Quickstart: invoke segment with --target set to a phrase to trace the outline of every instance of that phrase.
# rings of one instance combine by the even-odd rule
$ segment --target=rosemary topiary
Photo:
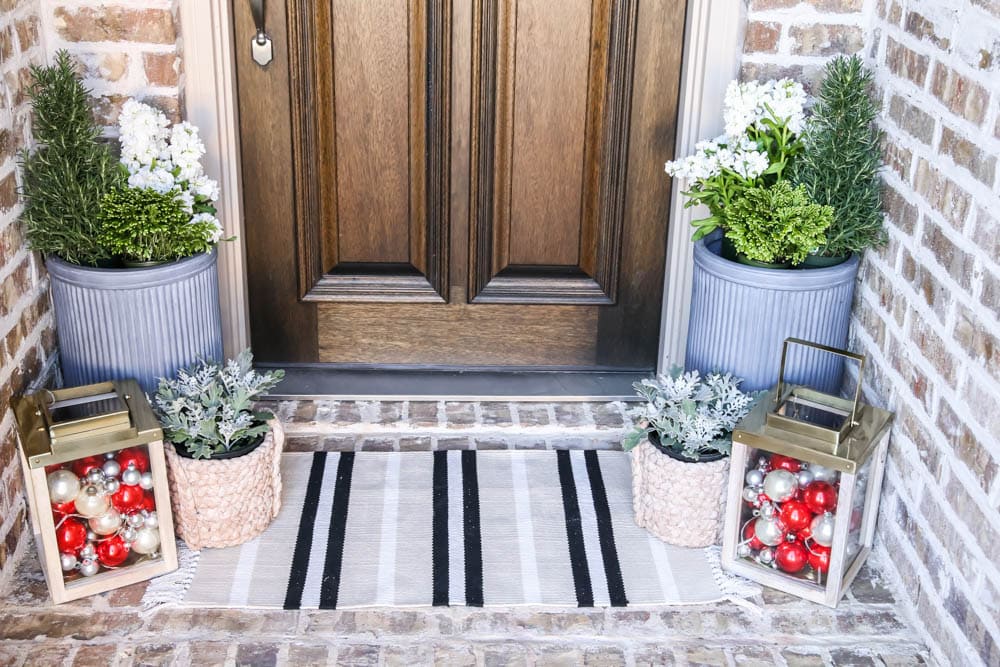
[[[109,256],[99,241],[100,226],[99,211],[102,197],[124,181],[124,172],[107,146],[100,141],[101,130],[95,123],[89,102],[89,93],[83,86],[67,51],[59,51],[51,67],[31,67],[32,81],[27,90],[33,105],[33,134],[37,147],[35,152],[22,154],[24,211],[21,217],[30,248],[76,264],[95,265]]]
[[[872,72],[863,65],[861,58],[856,55],[849,58],[841,56],[829,62],[813,108],[813,115],[806,125],[803,139],[805,149],[794,165],[792,178],[795,183],[804,184],[813,201],[834,207],[833,222],[827,232],[827,241],[818,254],[832,257],[862,252],[866,248],[882,245],[885,241],[881,196],[881,149],[882,133],[874,123],[880,109],[871,96]]]
[[[210,222],[194,220],[175,190],[162,193],[147,188],[121,188],[108,193],[102,200],[99,215],[102,230],[99,238],[101,245],[111,253],[128,262],[165,262],[210,251],[212,247]]]
[[[831,224],[834,213],[832,207],[818,204],[811,200],[804,186],[793,188],[787,180],[782,180],[769,187],[759,187],[748,189],[730,205],[726,235],[738,252],[755,261],[769,263],[788,261],[793,264],[801,264],[810,252],[825,243],[825,231]]]

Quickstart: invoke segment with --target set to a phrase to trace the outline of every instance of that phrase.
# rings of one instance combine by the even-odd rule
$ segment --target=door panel
[[[246,2],[234,2],[252,337],[261,361],[507,367],[540,366],[646,369],[655,368],[670,194],[661,164],[672,157],[685,0],[288,0],[267,2],[267,28],[275,44],[275,61],[261,69],[242,47],[254,32]]]

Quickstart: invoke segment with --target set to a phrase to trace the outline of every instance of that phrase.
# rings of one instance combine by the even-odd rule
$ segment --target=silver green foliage
[[[754,398],[738,389],[741,380],[729,374],[711,373],[702,378],[698,371],[685,372],[679,367],[674,367],[669,375],[660,375],[653,379],[645,379],[633,385],[637,393],[646,400],[645,404],[630,411],[638,425],[625,439],[623,446],[626,452],[639,444],[650,433],[655,431],[659,436],[661,444],[684,458],[694,461],[717,452],[728,455],[731,451],[731,434],[734,427],[748,413]]]
[[[267,432],[267,420],[274,418],[271,412],[253,410],[253,402],[279,383],[284,376],[284,372],[280,370],[261,374],[253,369],[251,352],[247,349],[223,365],[212,362],[200,362],[191,368],[179,371],[175,379],[161,378],[155,400],[155,407],[166,436],[171,442],[188,450],[194,458],[207,458],[230,450],[237,445],[249,444]]]

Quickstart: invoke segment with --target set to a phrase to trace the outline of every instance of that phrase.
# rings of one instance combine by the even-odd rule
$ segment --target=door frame
[[[234,49],[245,45],[233,35],[232,0],[180,0],[179,9],[182,36],[183,88],[186,119],[199,127],[206,149],[205,163],[207,174],[218,180],[222,194],[217,208],[227,236],[237,236],[236,241],[219,245],[220,300],[225,354],[230,356],[249,345],[250,339],[246,251],[243,236],[244,221]],[[683,51],[675,156],[693,153],[696,141],[722,132],[722,103],[728,82],[738,75],[745,23],[745,3],[707,0],[688,0]],[[689,239],[690,221],[703,214],[698,209],[684,208],[679,184],[675,179],[672,184],[658,360],[658,372],[684,360],[690,305],[693,247]]]

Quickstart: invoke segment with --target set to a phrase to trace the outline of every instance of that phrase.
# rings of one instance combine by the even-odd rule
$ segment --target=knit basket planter
[[[245,455],[228,459],[193,459],[179,455],[172,444],[165,446],[169,485],[173,508],[176,532],[192,549],[229,547],[245,543],[262,533],[277,515],[281,505],[281,486],[280,463],[285,435],[278,421],[271,420],[263,443]]]
[[[217,270],[217,253],[213,251],[172,262],[144,268],[109,269],[78,266],[52,256],[46,259],[57,326],[62,374],[68,387],[135,377],[145,392],[156,392],[157,378],[173,376],[178,369],[202,360],[220,361],[223,353]]]
[[[631,451],[631,461],[633,484],[633,505],[636,524],[670,545],[685,547],[706,547],[717,543],[721,536],[725,489],[729,466],[729,457],[707,462],[685,462],[675,459],[659,450],[648,441],[643,441]]]

